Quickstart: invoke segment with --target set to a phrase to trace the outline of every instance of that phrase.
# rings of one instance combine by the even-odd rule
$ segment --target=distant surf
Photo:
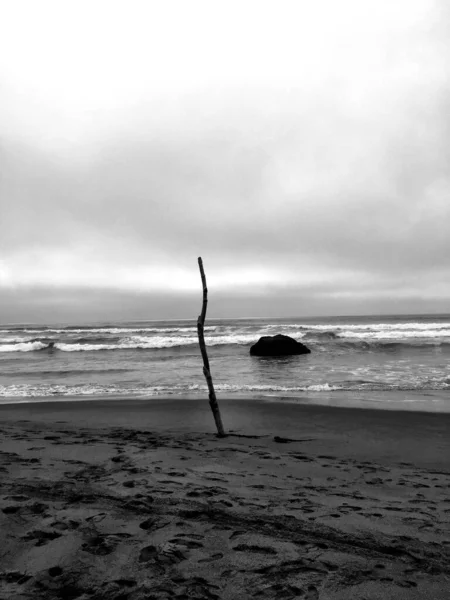
[[[260,336],[272,334],[275,330],[305,342],[316,343],[318,352],[324,350],[320,342],[327,343],[327,351],[333,343],[342,348],[361,350],[387,350],[391,351],[409,346],[415,348],[431,346],[450,347],[450,324],[446,322],[412,322],[359,324],[314,324],[288,323],[251,325],[239,323],[206,327],[206,341],[209,346],[224,345],[252,345]],[[16,326],[13,330],[4,328],[0,330],[0,352],[26,352],[43,350],[48,348],[65,352],[160,349],[197,344],[196,327],[187,325],[183,327],[95,327],[36,328],[19,330]]]

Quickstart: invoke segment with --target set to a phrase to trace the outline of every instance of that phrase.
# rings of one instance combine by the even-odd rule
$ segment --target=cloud
[[[151,296],[155,313],[167,316],[161,296],[166,291],[171,315],[190,301],[198,282],[196,256],[203,255],[211,285],[218,291],[217,305],[229,312],[234,305],[266,312],[308,310],[308,302],[326,312],[346,311],[367,307],[440,308],[442,300],[449,297],[450,214],[449,141],[449,51],[442,3],[419,1],[412,3],[348,3],[336,13],[335,3],[324,3],[330,12],[297,10],[291,2],[275,16],[266,4],[255,14],[245,8],[236,27],[232,6],[223,30],[215,23],[207,34],[189,17],[190,32],[177,21],[167,40],[161,32],[151,41],[130,42],[135,21],[125,21],[125,41],[119,45],[115,36],[122,12],[114,5],[100,51],[94,47],[97,28],[90,29],[85,48],[79,56],[74,45],[77,28],[57,35],[62,54],[48,64],[21,52],[16,55],[17,73],[0,64],[4,92],[1,113],[7,120],[1,151],[2,175],[0,181],[1,238],[0,286],[9,298],[26,295],[20,314],[39,312],[33,296],[59,305],[62,314],[88,314],[89,299],[113,297],[134,317]],[[52,37],[36,48],[37,58],[51,56]],[[55,67],[62,67],[65,57],[69,68],[55,79]],[[160,14],[166,32],[171,15]],[[9,36],[8,43],[18,52],[17,42]],[[159,62],[148,51],[159,49]],[[93,25],[102,15],[94,10]],[[204,53],[207,40],[211,56]]]

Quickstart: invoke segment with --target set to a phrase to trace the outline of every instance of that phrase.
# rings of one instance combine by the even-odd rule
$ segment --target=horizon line
[[[385,313],[352,315],[352,314],[319,315],[309,316],[302,316],[298,315],[290,316],[271,317],[267,316],[221,317],[211,317],[206,320],[213,321],[267,320],[292,320],[296,319],[301,320],[348,318],[404,317],[402,318],[413,317],[450,317],[450,312],[446,313],[439,312],[435,313],[415,313]],[[53,322],[38,323],[29,321],[4,323],[0,324],[0,330],[9,326],[22,327],[30,326],[34,327],[45,326],[66,326],[78,325],[82,326],[95,325],[101,325],[105,327],[109,324],[116,324],[114,325],[127,324],[154,323],[169,322],[190,321],[197,322],[197,317],[191,317],[187,318],[171,318],[126,320],[88,321],[77,322],[75,321]]]

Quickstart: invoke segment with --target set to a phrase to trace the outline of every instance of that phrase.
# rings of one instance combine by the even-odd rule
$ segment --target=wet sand
[[[0,600],[53,598],[130,600],[165,599],[291,599],[326,600],[446,599],[450,598],[450,414],[379,411],[271,403],[254,400],[221,400],[224,426],[234,434],[218,440],[207,400],[115,401],[37,403],[0,406]]]

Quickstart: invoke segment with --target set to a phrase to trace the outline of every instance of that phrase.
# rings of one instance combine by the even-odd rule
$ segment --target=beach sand
[[[224,426],[234,434],[222,439],[215,437],[213,419],[206,400],[129,400],[110,401],[36,403],[0,406],[0,600],[61,598],[91,600],[210,599],[401,600],[450,599],[450,415],[337,408],[247,400],[220,400]]]

